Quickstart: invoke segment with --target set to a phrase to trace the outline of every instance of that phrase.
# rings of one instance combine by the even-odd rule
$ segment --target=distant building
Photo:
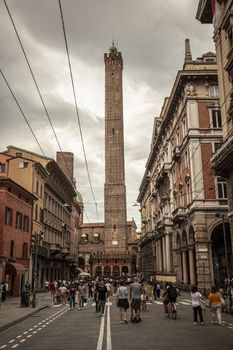
[[[158,280],[172,281],[185,285],[197,285],[202,288],[210,287],[215,281],[221,282],[226,276],[226,264],[221,220],[216,214],[226,215],[228,208],[227,203],[226,180],[213,174],[211,167],[211,156],[222,143],[222,122],[218,91],[216,55],[210,52],[195,60],[192,59],[189,40],[185,40],[185,59],[183,69],[178,72],[170,96],[165,99],[159,118],[155,118],[150,152],[146,166],[146,170],[140,188],[140,193],[138,199],[141,205],[142,237],[139,244],[140,248],[142,271],[147,276],[156,273]],[[229,223],[225,225],[229,259],[231,258]]]

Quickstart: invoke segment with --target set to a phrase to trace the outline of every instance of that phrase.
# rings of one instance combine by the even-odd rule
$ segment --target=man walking
[[[106,286],[104,285],[104,281],[102,280],[97,290],[97,298],[96,296],[97,306],[98,316],[104,316],[104,314],[105,304],[108,297],[108,292]]]
[[[131,307],[133,315],[132,319],[133,323],[139,323],[140,319],[141,298],[142,293],[143,295],[143,290],[142,285],[138,282],[138,278],[136,277],[134,277],[133,282],[130,287],[130,291]]]

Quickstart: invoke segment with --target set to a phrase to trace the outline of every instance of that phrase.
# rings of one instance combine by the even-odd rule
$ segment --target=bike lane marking
[[[113,304],[109,302],[107,304],[107,340],[106,344],[107,342],[106,349],[108,350],[112,350],[112,346],[111,333],[111,329],[110,312],[110,306]]]
[[[104,333],[105,318],[105,313],[104,311],[104,315],[102,318],[101,316],[101,321],[99,335],[98,339],[97,346],[96,350],[102,350],[103,341]]]

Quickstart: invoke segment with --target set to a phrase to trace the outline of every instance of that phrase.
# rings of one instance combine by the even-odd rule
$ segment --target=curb
[[[47,306],[43,306],[39,308],[34,311],[31,312],[26,315],[15,320],[4,325],[0,327],[0,332],[1,332],[19,323],[23,321],[29,317],[44,309],[49,307],[49,305],[45,305]]]

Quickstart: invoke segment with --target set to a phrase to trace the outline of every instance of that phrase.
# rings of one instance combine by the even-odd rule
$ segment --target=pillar
[[[162,239],[161,237],[158,241],[159,255],[159,271],[162,272],[163,270],[163,261],[162,246]]]
[[[187,263],[186,254],[187,250],[182,250],[182,258],[183,274],[183,280],[184,284],[187,284],[188,282],[188,272]]]
[[[190,283],[191,285],[195,285],[196,284],[195,275],[195,265],[194,252],[194,248],[193,246],[188,248],[189,259],[189,263],[190,279]]]
[[[165,236],[165,240],[166,254],[166,270],[169,272],[171,272],[171,258],[170,243],[170,236],[168,232]]]
[[[167,271],[166,256],[166,247],[165,236],[163,236],[162,239],[162,250],[163,254],[162,252],[163,256],[163,272]]]

